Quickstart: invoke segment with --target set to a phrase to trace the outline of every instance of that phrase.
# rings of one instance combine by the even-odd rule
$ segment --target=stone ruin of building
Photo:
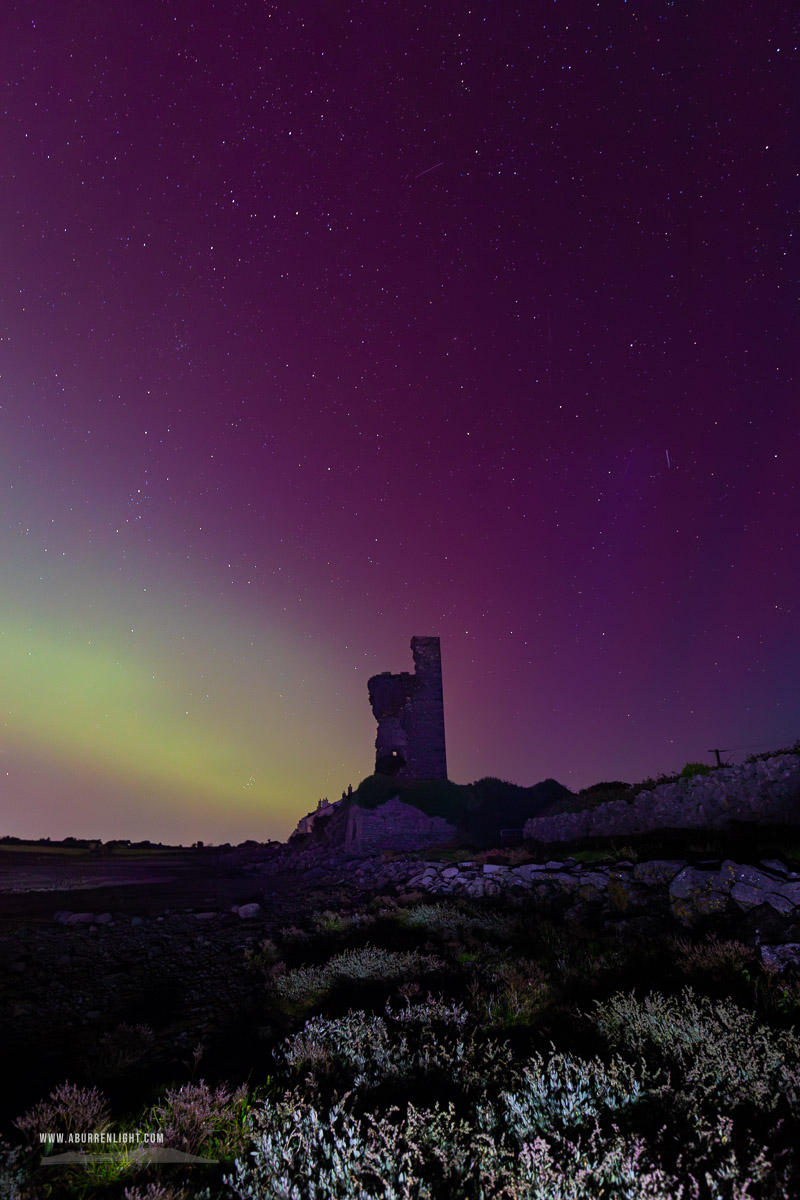
[[[368,685],[370,705],[378,722],[375,773],[413,780],[447,779],[440,638],[416,636],[411,639],[411,649],[415,668],[413,673],[405,672],[394,674],[387,671],[369,678]]]

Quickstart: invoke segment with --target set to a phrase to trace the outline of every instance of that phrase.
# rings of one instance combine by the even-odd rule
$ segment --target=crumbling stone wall
[[[426,780],[447,779],[440,638],[415,636],[410,640],[415,671],[396,674],[384,672],[369,679],[368,688],[371,707],[378,722],[376,742],[376,772],[407,779]]]
[[[734,767],[718,769],[690,780],[664,784],[650,791],[639,792],[630,801],[623,799],[578,812],[529,819],[524,826],[525,840],[554,844],[592,836],[622,836],[660,829],[725,829],[735,822],[767,824],[800,824],[800,755],[785,754]]]
[[[456,827],[441,817],[429,816],[414,806],[401,801],[399,797],[394,797],[374,809],[365,809],[354,803],[347,811],[343,848],[345,852],[357,855],[370,854],[388,850],[404,852],[448,844],[457,834]]]

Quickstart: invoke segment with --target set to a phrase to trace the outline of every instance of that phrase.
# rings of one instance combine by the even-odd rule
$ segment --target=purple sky
[[[409,670],[413,634],[442,637],[449,770],[458,783],[491,774],[528,785],[550,775],[573,787],[673,770],[719,745],[733,761],[800,736],[798,628],[798,397],[796,363],[797,55],[786,4],[563,1],[459,4],[141,0],[131,4],[32,2],[2,18],[0,378],[0,589],[2,833],[189,841],[286,837],[300,815],[371,771],[374,734],[365,681],[376,670]]]

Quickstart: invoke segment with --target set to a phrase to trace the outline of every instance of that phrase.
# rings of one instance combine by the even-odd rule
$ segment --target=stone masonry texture
[[[406,779],[421,780],[447,779],[440,638],[416,636],[410,640],[415,671],[395,674],[384,672],[369,679],[368,688],[371,707],[378,724],[376,743],[376,771]]]
[[[729,768],[718,769],[691,779],[663,784],[652,790],[639,792],[629,800],[621,799],[577,812],[529,819],[525,824],[524,835],[527,840],[554,844],[592,836],[621,836],[661,829],[725,829],[738,822],[773,825],[800,824],[800,755],[780,754],[769,758]]]

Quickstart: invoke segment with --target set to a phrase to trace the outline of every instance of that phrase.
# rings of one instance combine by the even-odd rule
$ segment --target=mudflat
[[[230,910],[231,906],[261,899],[269,864],[244,860],[234,852],[227,854],[211,847],[200,850],[176,848],[129,856],[97,856],[88,851],[76,853],[0,851],[0,930],[28,923],[51,922],[58,911],[110,913],[126,917],[148,917],[172,910],[198,909]],[[283,877],[277,880],[270,871],[269,888],[273,891],[293,890],[294,881]]]

